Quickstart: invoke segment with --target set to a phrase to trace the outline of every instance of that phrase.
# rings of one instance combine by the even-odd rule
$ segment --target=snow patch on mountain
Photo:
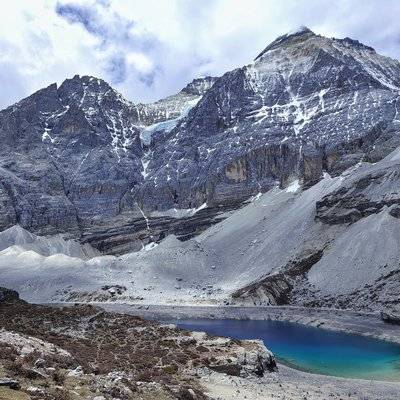
[[[169,119],[147,126],[141,131],[140,136],[143,145],[148,146],[151,144],[152,137],[159,132],[164,132],[168,133],[174,129],[181,120],[186,117],[189,112],[200,100],[201,96],[188,101],[182,110],[180,115],[175,118]]]

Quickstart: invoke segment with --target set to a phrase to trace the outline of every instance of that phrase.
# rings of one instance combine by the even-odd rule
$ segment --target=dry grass
[[[45,399],[70,400],[71,396],[70,391],[54,393],[53,386],[69,386],[65,371],[82,365],[85,374],[93,373],[98,376],[105,376],[112,371],[120,371],[136,378],[132,381],[125,381],[124,385],[130,393],[136,393],[136,381],[157,382],[162,385],[179,385],[184,370],[190,367],[192,359],[198,359],[202,357],[196,349],[197,344],[195,340],[187,340],[181,344],[178,339],[188,334],[173,328],[163,327],[133,316],[106,313],[92,306],[83,306],[60,309],[28,304],[15,304],[11,307],[0,303],[0,327],[26,335],[32,336],[53,344],[68,351],[72,357],[68,357],[58,354],[48,354],[44,356],[35,352],[22,359],[12,348],[2,345],[0,349],[0,365],[4,365],[7,375],[35,383],[36,378],[31,372],[37,359],[44,358],[46,367],[56,368],[44,384],[47,388]],[[128,398],[116,387],[108,390],[112,396],[120,399]]]
[[[13,390],[4,387],[0,387],[0,400],[30,400],[30,396],[25,393],[21,391]]]
[[[52,378],[55,384],[60,385],[60,386],[64,385],[66,378],[66,372],[63,370],[59,369],[55,369],[52,374]]]

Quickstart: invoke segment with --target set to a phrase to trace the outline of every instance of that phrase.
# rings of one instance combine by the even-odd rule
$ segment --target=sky
[[[304,25],[321,35],[342,38],[347,36],[373,47],[382,54],[400,59],[400,0],[168,0],[15,0],[2,3],[2,20],[0,27],[0,110],[54,82],[58,83],[77,74],[99,77],[108,82],[128,99],[136,103],[154,101],[177,92],[194,78],[207,75],[219,76],[225,72],[251,62],[257,54],[278,36]]]

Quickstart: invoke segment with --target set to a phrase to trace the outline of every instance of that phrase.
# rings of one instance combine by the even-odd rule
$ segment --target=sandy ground
[[[209,395],[216,399],[223,400],[233,399],[238,400],[265,400],[269,399],[304,400],[350,399],[355,400],[400,400],[400,383],[393,383],[361,380],[338,378],[306,373],[295,370],[279,364],[279,372],[269,374],[262,378],[238,378],[215,373],[205,374],[202,378],[203,383],[207,390]]]

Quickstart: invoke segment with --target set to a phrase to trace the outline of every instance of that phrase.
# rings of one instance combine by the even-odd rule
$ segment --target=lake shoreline
[[[400,344],[400,326],[387,323],[381,320],[378,314],[345,310],[318,308],[311,308],[287,306],[242,307],[238,306],[227,306],[155,305],[112,303],[93,303],[109,311],[128,313],[155,320],[186,319],[190,318],[231,319],[271,320],[293,322],[308,326],[364,336]]]
[[[211,397],[221,400],[243,400],[247,399],[258,400],[272,399],[309,400],[317,400],[328,399],[337,400],[345,398],[357,400],[363,398],[367,399],[398,400],[400,391],[400,382],[395,382],[338,377],[307,372],[278,362],[278,372],[269,374],[259,379],[251,379],[227,376],[213,372],[205,372],[201,379]],[[364,336],[396,343],[400,343],[400,327],[384,323],[377,314],[370,313],[329,309],[309,309],[301,307],[283,306],[257,307],[221,306],[193,306],[137,305],[133,306],[127,305],[128,312],[136,313],[145,318],[167,320],[173,318],[179,319],[192,318],[270,320],[293,322],[312,327]],[[121,307],[107,303],[107,310],[121,311]]]
[[[284,400],[324,400],[328,399],[337,400],[349,399],[354,400],[366,399],[371,400],[399,400],[400,383],[396,382],[371,381],[359,379],[350,379],[304,372],[278,363],[278,372],[271,373],[257,379],[226,376],[212,372],[205,372],[201,379],[210,397],[222,400],[242,400],[246,399],[257,400],[275,399]]]
[[[247,399],[258,400],[273,399],[290,400],[324,400],[328,398],[334,400],[346,398],[352,400],[366,399],[399,400],[400,382],[378,381],[337,377],[306,372],[290,367],[278,362],[278,371],[267,374],[260,378],[246,378],[230,376],[206,369],[197,372],[199,378],[208,395],[212,398],[220,400],[243,400]],[[325,309],[305,309],[301,307],[248,307],[226,306],[222,307],[213,305],[206,306],[176,305],[153,305],[110,303],[91,303],[108,311],[123,313],[140,316],[147,319],[165,321],[173,319],[196,318],[272,320],[294,322],[308,326],[361,335],[396,343],[400,343],[400,327],[384,323],[377,314],[361,312]],[[63,303],[58,306],[65,306],[69,303]]]
[[[261,320],[215,319],[191,319],[172,319],[166,322],[187,330],[203,332],[217,336],[226,336],[239,340],[261,340],[268,349],[272,351],[278,363],[301,371],[316,374],[354,379],[394,382],[400,382],[400,370],[397,366],[400,362],[400,344],[384,341],[369,337],[342,332],[322,329],[286,321]]]

